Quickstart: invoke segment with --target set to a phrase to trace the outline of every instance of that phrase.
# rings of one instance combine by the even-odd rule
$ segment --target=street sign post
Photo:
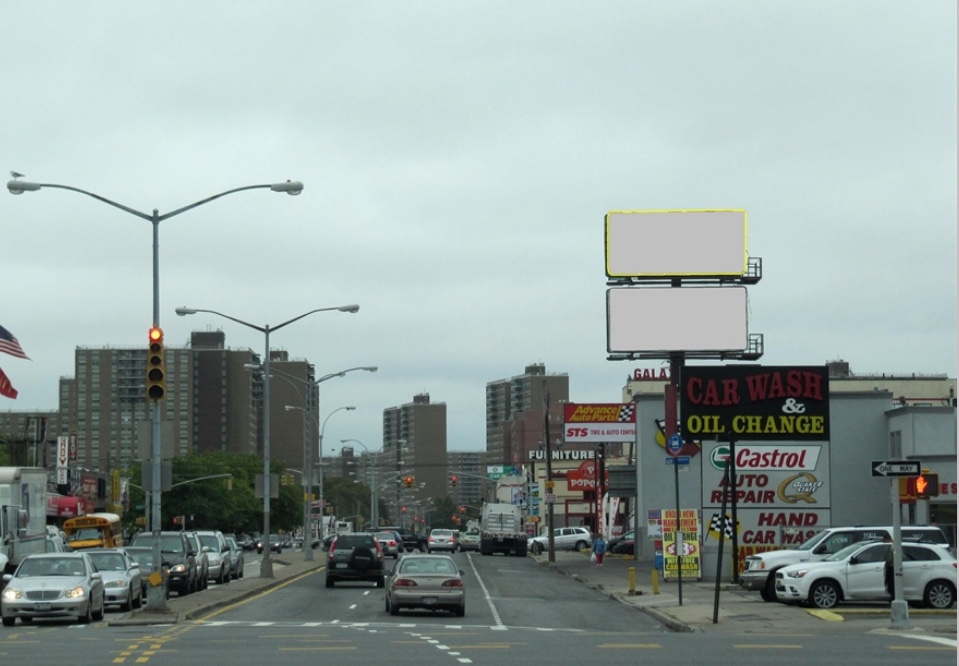
[[[921,470],[921,461],[909,460],[893,460],[889,461],[871,461],[871,471],[873,477],[899,477],[920,476]]]
[[[690,465],[690,456],[677,456],[664,459],[667,465]]]

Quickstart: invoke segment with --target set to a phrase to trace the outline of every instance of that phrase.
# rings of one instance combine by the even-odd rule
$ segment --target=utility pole
[[[555,563],[554,511],[554,483],[552,477],[551,450],[549,427],[549,393],[546,389],[545,379],[543,383],[544,389],[544,441],[546,461],[546,479],[545,483],[546,489],[547,510],[548,550],[548,562]]]

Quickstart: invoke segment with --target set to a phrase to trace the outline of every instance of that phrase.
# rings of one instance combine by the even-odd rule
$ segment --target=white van
[[[865,540],[891,540],[893,532],[892,526],[853,526],[828,528],[806,541],[797,548],[771,551],[745,557],[745,569],[739,579],[740,586],[748,590],[759,590],[764,601],[776,601],[775,582],[775,572],[785,566],[811,561],[819,561],[853,543]],[[940,528],[932,526],[909,526],[901,526],[901,537],[903,541],[909,541],[933,544],[948,548],[950,544]]]

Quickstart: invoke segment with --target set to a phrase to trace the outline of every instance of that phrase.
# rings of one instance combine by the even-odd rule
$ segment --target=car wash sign
[[[724,440],[800,441],[829,439],[829,397],[828,372],[825,366],[755,366],[731,366],[685,367],[681,369],[680,390],[680,431],[685,440],[717,438]]]

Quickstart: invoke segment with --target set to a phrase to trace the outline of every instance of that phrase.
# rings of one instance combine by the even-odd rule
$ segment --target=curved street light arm
[[[26,191],[34,191],[44,188],[51,188],[68,190],[83,194],[151,222],[159,222],[177,215],[227,195],[245,190],[269,188],[274,191],[298,194],[302,191],[303,185],[297,181],[288,181],[284,183],[265,184],[245,186],[228,190],[174,210],[160,216],[156,210],[151,215],[119,203],[97,194],[76,187],[50,183],[37,183],[26,181],[12,180],[7,183],[8,190],[13,194],[20,194]]]

